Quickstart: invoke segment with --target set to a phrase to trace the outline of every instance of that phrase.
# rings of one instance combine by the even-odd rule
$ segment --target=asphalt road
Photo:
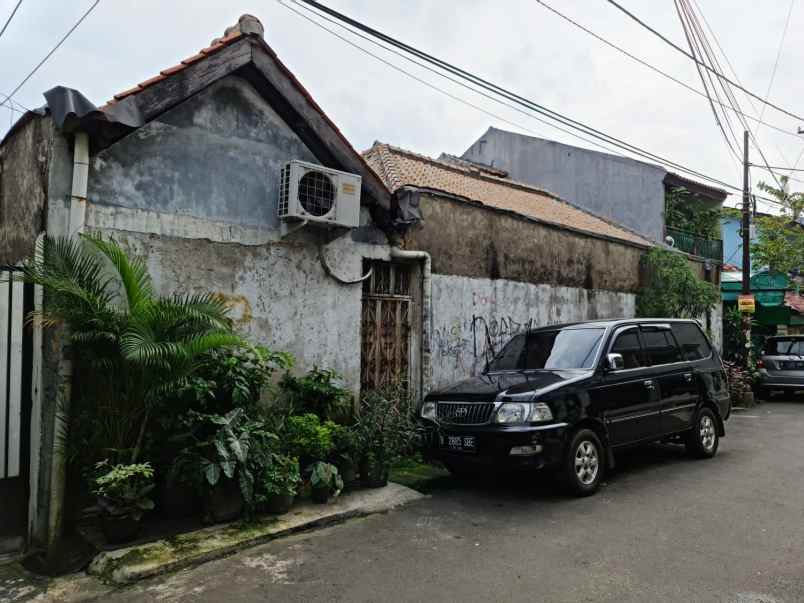
[[[260,601],[399,601],[688,602],[791,603],[804,601],[804,402],[773,402],[731,417],[717,457],[704,461],[688,459],[679,447],[653,446],[620,455],[619,464],[597,496],[583,499],[565,498],[550,479],[473,483],[448,480],[433,491],[430,498],[397,511],[278,541],[171,576],[154,579],[104,598],[115,603],[139,601],[247,602]]]

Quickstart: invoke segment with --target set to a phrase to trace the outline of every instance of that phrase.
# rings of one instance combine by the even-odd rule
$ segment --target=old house
[[[717,262],[723,261],[722,243],[718,232],[708,233],[687,232],[684,224],[674,223],[674,213],[667,208],[667,194],[680,187],[688,192],[686,202],[692,212],[720,209],[728,193],[724,190],[701,183],[668,171],[660,166],[613,154],[587,149],[491,127],[462,154],[463,159],[488,164],[506,173],[513,179],[546,189],[593,213],[629,227],[651,241],[662,242],[670,235],[682,251]]]
[[[49,543],[60,530],[65,461],[56,444],[61,400],[69,399],[70,357],[60,331],[24,324],[24,313],[43,304],[43,293],[13,280],[13,268],[33,255],[38,237],[93,232],[113,237],[134,253],[145,257],[159,293],[216,291],[227,301],[242,333],[251,340],[296,355],[300,370],[316,365],[336,369],[355,393],[400,380],[418,394],[479,371],[509,337],[530,325],[633,315],[640,282],[640,259],[653,239],[581,209],[542,189],[513,181],[497,171],[454,159],[440,161],[378,143],[361,156],[265,42],[261,22],[246,14],[210,46],[98,107],[74,90],[60,87],[48,91],[45,110],[24,114],[0,144],[0,259],[6,284],[0,286],[0,349],[11,353],[0,357],[0,386],[0,492],[5,508],[0,517],[0,540],[8,548]]]

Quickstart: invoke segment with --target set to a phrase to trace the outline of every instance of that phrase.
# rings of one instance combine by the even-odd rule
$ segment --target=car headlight
[[[505,402],[498,409],[495,416],[495,422],[503,424],[515,424],[529,422],[539,422],[552,420],[553,416],[549,406],[543,403],[533,403]]]
[[[420,416],[425,419],[436,420],[437,416],[436,409],[436,402],[424,402],[421,408],[420,412]]]

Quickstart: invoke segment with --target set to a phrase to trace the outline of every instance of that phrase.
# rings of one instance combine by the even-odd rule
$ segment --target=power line
[[[39,70],[80,25],[89,15],[95,8],[99,4],[100,0],[95,0],[89,8],[67,32],[59,41],[32,70],[12,91],[0,105],[5,106],[31,77]]]
[[[681,171],[701,178],[732,190],[741,192],[742,188],[731,185],[723,181],[654,154],[544,107],[435,57],[406,44],[313,0],[290,0],[295,4],[317,16],[323,18],[329,15],[355,29],[377,38],[384,42],[466,80],[489,91],[526,108],[539,113],[570,127],[617,147]],[[768,199],[772,203],[779,204],[778,202]],[[358,34],[347,28],[352,34]],[[318,12],[309,7],[314,7]]]
[[[707,99],[707,95],[694,87],[657,67],[596,33],[548,4],[543,0],[534,0],[538,3],[562,19],[606,45],[661,76],[673,82],[695,94]],[[742,114],[746,118],[764,125],[776,131],[795,137],[799,137],[796,133],[757,119],[756,117],[748,114]],[[722,107],[733,111],[737,110],[727,104],[721,104]]]
[[[642,20],[620,4],[615,0],[607,0],[607,1],[636,22],[682,54],[695,62],[712,73],[716,76],[766,105],[799,121],[804,121],[804,117],[798,115],[764,99],[707,65],[700,62],[691,54]]]
[[[403,53],[388,47],[369,37],[351,29],[342,23],[325,15],[318,14],[305,6],[300,6],[314,14],[356,36],[421,68],[428,70],[436,75],[505,107],[518,112],[529,118],[611,153],[618,154],[616,151],[594,140],[580,135],[546,120],[540,118],[518,107],[505,102],[491,95],[478,90],[459,80],[451,77],[427,65],[418,62]],[[364,48],[288,5],[282,0],[276,0],[283,6],[304,19],[380,62],[440,93],[503,122],[538,136],[546,136],[541,133],[489,111],[449,92],[407,71]],[[289,0],[297,4],[296,0]]]
[[[0,30],[0,38],[2,36],[11,22],[20,6],[23,0],[18,0],[18,1],[14,8],[1,29]]]
[[[780,40],[770,78],[765,97],[768,99],[772,88],[777,70],[789,25],[795,1],[796,0],[791,0],[782,34]],[[763,104],[760,116],[760,120],[764,114],[765,109],[767,105]]]
[[[742,86],[743,85],[734,67],[720,42],[716,33],[710,24],[697,0],[692,0],[693,3],[703,21],[706,28],[714,41],[716,46],[725,60],[727,65],[736,81]],[[758,136],[759,126],[764,125],[773,129],[784,132],[788,135],[798,137],[797,133],[790,132],[779,129],[761,120],[745,114],[742,115],[756,122],[753,133]],[[780,156],[785,162],[790,162],[778,144],[773,144]],[[746,97],[747,100],[755,114],[759,115],[760,113],[751,97]],[[763,103],[762,108],[762,113],[764,114],[765,105]]]

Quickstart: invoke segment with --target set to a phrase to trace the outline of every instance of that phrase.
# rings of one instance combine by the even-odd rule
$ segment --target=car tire
[[[771,401],[776,396],[774,391],[764,387],[760,387],[757,392],[757,398],[761,400]]]
[[[696,458],[709,458],[714,457],[718,449],[719,441],[717,419],[713,411],[709,408],[704,407],[700,409],[696,417],[694,428],[687,433],[685,443],[687,451]]]
[[[594,494],[599,489],[605,465],[606,454],[599,438],[594,431],[587,429],[581,429],[573,434],[566,452],[562,470],[562,479],[568,491],[575,496],[588,496]]]

